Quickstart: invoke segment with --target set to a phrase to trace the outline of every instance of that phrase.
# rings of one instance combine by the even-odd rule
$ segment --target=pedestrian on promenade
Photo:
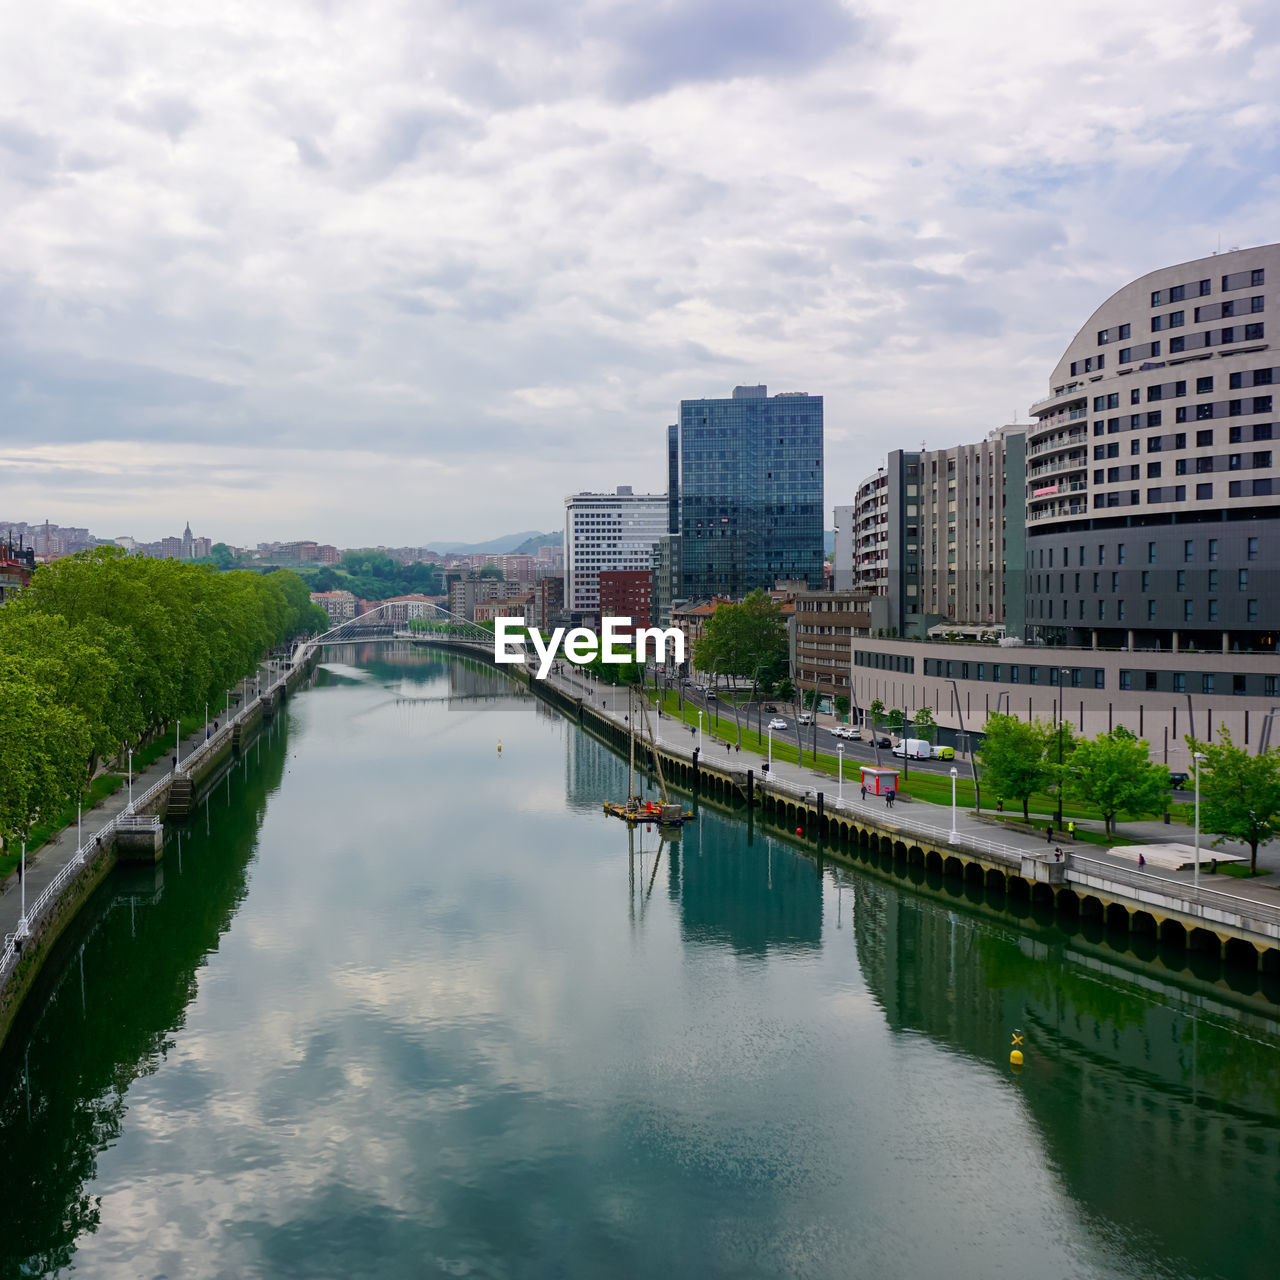
[[[1059,862],[1062,860],[1062,851],[1060,847],[1055,847],[1055,860]]]
[[[1067,831],[1070,838],[1075,841],[1076,825],[1074,820],[1069,820],[1067,824]]]
[[[1140,870],[1145,867],[1145,857],[1140,851],[1138,859],[1138,865]]]
[[[1046,842],[1052,844],[1053,828],[1051,823],[1046,825],[1045,829],[1046,833]]]
[[[867,789],[865,783],[861,787],[861,798],[864,803],[867,796]]]
[[[174,754],[171,759],[172,759],[172,767],[176,770],[177,762],[177,756],[178,755]]]
[[[996,806],[998,815],[1003,813],[1003,800],[998,798]]]

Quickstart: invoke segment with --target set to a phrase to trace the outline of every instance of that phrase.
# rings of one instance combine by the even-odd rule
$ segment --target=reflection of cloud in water
[[[324,662],[319,665],[319,669],[343,679],[348,679],[353,681],[366,682],[372,679],[370,673],[359,668],[353,667],[341,662]]]

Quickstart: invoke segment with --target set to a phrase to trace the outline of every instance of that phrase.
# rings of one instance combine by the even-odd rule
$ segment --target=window
[[[1119,543],[1117,547],[1117,564],[1125,564],[1125,544]]]
[[[1174,693],[1186,693],[1186,677],[1184,672],[1174,672],[1172,685]]]
[[[1112,572],[1111,577],[1111,590],[1114,594],[1118,589],[1118,572]]]
[[[1144,593],[1150,590],[1150,572],[1144,569],[1141,573],[1141,589]]]
[[[1105,672],[1101,669],[1095,669],[1094,674],[1094,688],[1101,689],[1105,688]]]
[[[1207,585],[1209,591],[1216,591],[1218,584],[1218,575],[1217,570],[1209,570]]]
[[[1211,293],[1211,279],[1203,279],[1198,282],[1198,296],[1209,296]]]
[[[1184,541],[1184,562],[1190,562],[1194,560],[1194,545],[1193,541],[1188,539]]]
[[[1176,591],[1181,592],[1186,591],[1186,571],[1181,569],[1176,572]]]
[[[1098,604],[1098,621],[1106,621],[1106,607],[1105,600],[1099,599]]]
[[[1161,476],[1161,462],[1153,462],[1147,464],[1147,479],[1158,478]]]
[[[1196,500],[1207,500],[1212,499],[1213,493],[1213,485],[1211,481],[1207,483],[1198,483],[1196,486]]]
[[[1158,315],[1151,316],[1150,327],[1152,332],[1160,332],[1164,327],[1165,317]]]
[[[1147,622],[1153,622],[1156,618],[1156,602],[1153,600],[1147,600]]]
[[[1273,675],[1267,675],[1263,677],[1263,688],[1264,696],[1270,697],[1274,697],[1278,696],[1278,685],[1280,685],[1280,677]]]
[[[1261,287],[1265,282],[1265,269],[1255,269],[1251,271],[1249,284],[1253,287]]]
[[[1250,298],[1250,311],[1255,314],[1264,311],[1265,307],[1264,297],[1261,295],[1257,295]]]
[[[1170,288],[1168,292],[1170,303],[1183,301],[1186,296],[1186,285],[1178,285]]]
[[[1182,327],[1184,324],[1185,313],[1181,310],[1169,312],[1167,319],[1167,324],[1169,328]]]
[[[1173,449],[1178,450],[1186,448],[1186,444],[1187,440],[1186,433],[1175,433],[1173,440]]]
[[[1232,676],[1233,686],[1232,691],[1234,695],[1242,695],[1246,693],[1246,677],[1242,674],[1237,673]]]
[[[1245,591],[1248,589],[1248,569],[1242,568],[1238,570],[1238,590]]]
[[[1186,459],[1180,458],[1175,461],[1175,474],[1180,475],[1184,475],[1188,473],[1188,463]]]
[[[1252,464],[1254,468],[1266,468],[1271,466],[1272,462],[1272,455],[1271,451],[1255,451],[1252,456]]]
[[[1211,537],[1208,541],[1208,548],[1207,557],[1210,562],[1216,561],[1218,557],[1218,539]]]
[[[1244,341],[1251,341],[1261,340],[1264,336],[1264,327],[1262,323],[1253,323],[1244,325]]]
[[[1169,351],[1171,355],[1182,353],[1185,349],[1185,338],[1181,336],[1174,336],[1169,339]]]
[[[1147,421],[1146,425],[1149,427],[1156,427],[1162,425],[1162,411],[1152,411],[1147,414]]]
[[[1153,437],[1148,439],[1147,444],[1147,453],[1158,452],[1162,451],[1163,445],[1163,441],[1161,437]]]
[[[1246,614],[1246,620],[1250,622],[1256,622],[1258,619],[1257,599],[1251,599],[1247,601]]]
[[[1215,677],[1213,673],[1204,673],[1201,678],[1202,690],[1203,693],[1210,694],[1215,691]]]
[[[1137,404],[1141,403],[1141,388],[1132,388],[1130,394],[1130,404]]]
[[[1183,612],[1183,618],[1184,622],[1191,622],[1193,619],[1193,601],[1189,600],[1184,601]]]
[[[1104,329],[1097,332],[1097,341],[1098,345],[1104,345],[1111,341],[1111,331],[1108,329]]]
[[[1130,338],[1131,334],[1131,325],[1126,323],[1119,326],[1117,336],[1119,340],[1125,340]]]
[[[1208,609],[1207,616],[1209,622],[1214,622],[1218,620],[1218,602],[1215,598],[1208,601]]]
[[[1163,305],[1164,299],[1164,292],[1161,290],[1156,290],[1151,293],[1151,305],[1156,306]]]
[[[1196,385],[1196,394],[1205,394],[1212,393],[1214,388],[1214,380],[1213,376],[1203,376],[1197,378]]]
[[[1147,561],[1150,565],[1156,563],[1156,544],[1153,540],[1147,543]]]
[[[1257,559],[1258,549],[1258,537],[1249,537],[1247,541],[1247,559],[1251,561]]]
[[[1132,686],[1132,672],[1123,669],[1119,674],[1119,688],[1122,690],[1129,690]]]
[[[1125,621],[1125,601],[1121,600],[1117,602],[1117,621]]]

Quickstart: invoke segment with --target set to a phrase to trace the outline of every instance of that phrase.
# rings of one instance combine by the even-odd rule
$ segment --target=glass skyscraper
[[[804,580],[815,590],[823,586],[823,398],[802,393],[785,393],[769,397],[765,386],[736,387],[731,398],[681,401],[679,428],[679,521],[682,593],[685,598],[740,597],[758,587],[771,588],[777,579]]]

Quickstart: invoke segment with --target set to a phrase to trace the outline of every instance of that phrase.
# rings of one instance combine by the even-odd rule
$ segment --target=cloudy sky
[[[1097,304],[1132,277],[1162,265],[1277,238],[1277,15],[1272,0],[1068,0],[1050,5],[1011,0],[278,0],[47,0],[0,10],[0,518],[87,525],[102,536],[159,537],[183,526],[235,543],[293,537],[392,545],[560,527],[564,493],[625,483],[663,490],[663,438],[680,400],[755,382],[826,396],[828,510],[894,447],[975,440],[1042,395],[1054,361]]]

